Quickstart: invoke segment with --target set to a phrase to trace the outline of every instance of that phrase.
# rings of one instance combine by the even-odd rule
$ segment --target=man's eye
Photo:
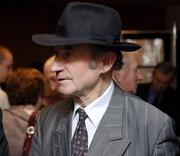
[[[63,58],[67,59],[70,55],[70,53],[68,52],[64,52],[62,55]]]

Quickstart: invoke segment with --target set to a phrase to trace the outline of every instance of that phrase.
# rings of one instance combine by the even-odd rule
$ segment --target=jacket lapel
[[[71,126],[72,110],[70,110],[70,115],[69,112],[66,112],[62,115],[64,116],[58,119],[60,119],[58,123],[57,127],[54,133],[53,132],[53,137],[52,141],[53,147],[52,155],[55,156],[59,155],[62,156],[70,156],[70,149],[71,133]]]
[[[129,139],[123,138],[123,132],[122,134],[123,126],[123,113],[125,101],[125,98],[121,95],[124,93],[121,93],[115,86],[115,89],[109,105],[98,128],[92,141],[88,152],[88,156],[95,156],[99,155],[104,156],[118,156],[123,154],[126,150],[131,141],[127,140]]]
[[[62,125],[61,129],[53,133],[53,138],[52,143],[53,141],[52,145],[53,143],[53,154],[51,155],[55,156],[60,155],[65,155],[69,156],[69,142],[68,144],[69,140],[66,138],[69,138],[69,126],[66,127],[66,125],[70,125],[66,123],[70,122],[67,120],[69,119],[62,119],[65,121],[62,121],[58,122]]]

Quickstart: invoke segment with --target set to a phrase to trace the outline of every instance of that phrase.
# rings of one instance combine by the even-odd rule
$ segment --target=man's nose
[[[50,68],[51,72],[59,72],[63,70],[64,70],[64,65],[63,61],[57,58],[56,57]]]

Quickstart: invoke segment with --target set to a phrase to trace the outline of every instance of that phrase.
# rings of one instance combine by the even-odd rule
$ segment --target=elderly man
[[[43,72],[46,79],[46,85],[44,90],[43,103],[46,106],[54,103],[61,100],[65,97],[57,91],[58,85],[58,81],[57,81],[55,72],[52,72],[51,70],[51,66],[54,61],[55,57],[55,55],[53,55],[49,57],[45,62],[43,66]]]
[[[138,71],[139,59],[138,61],[139,52],[128,53],[126,52],[122,52],[123,58],[123,64],[121,68],[122,69],[115,69],[113,72],[113,79],[120,88],[125,91],[132,93],[136,93],[137,85],[137,83],[143,79],[143,77],[139,70]]]
[[[51,69],[50,69],[53,62],[54,62],[55,56],[54,54],[53,56],[49,57],[45,62],[43,66],[43,72],[48,81],[48,83],[50,87],[51,90],[53,91],[57,89],[58,87],[58,82],[57,82],[55,73],[51,72]]]
[[[6,81],[8,76],[12,71],[13,60],[13,56],[10,50],[5,47],[2,45],[0,45],[0,84],[5,83],[6,83]],[[5,91],[1,89],[1,85],[0,88],[0,107],[3,109],[9,108],[9,101],[7,95]]]
[[[126,155],[130,156],[167,155],[175,156],[179,151],[179,142],[174,132],[174,126],[170,117],[151,105],[146,103],[133,95],[124,92],[115,85],[112,80],[112,69],[121,67],[121,59],[119,56],[120,51],[133,51],[139,48],[137,44],[119,42],[119,34],[121,26],[120,16],[115,10],[107,6],[89,3],[77,2],[73,2],[68,4],[60,18],[55,34],[41,34],[33,36],[33,41],[41,45],[54,46],[56,51],[56,57],[52,65],[51,70],[55,72],[59,84],[58,91],[63,94],[68,95],[72,97],[46,108],[42,110],[38,118],[36,132],[33,139],[30,156],[119,156]]]

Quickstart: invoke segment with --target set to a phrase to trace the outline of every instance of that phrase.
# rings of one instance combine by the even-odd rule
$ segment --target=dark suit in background
[[[142,84],[138,85],[138,86],[137,90],[136,95],[140,97],[144,100],[150,103],[161,110],[166,113],[174,119],[176,123],[177,127],[177,134],[180,135],[180,115],[178,107],[179,107],[180,103],[179,97],[180,97],[178,92],[174,89],[170,87],[169,87],[163,92],[158,95],[157,94],[153,101],[154,102],[150,102],[148,96],[150,96],[151,83],[146,83],[148,84]]]
[[[0,108],[0,156],[8,156],[8,145],[5,134],[4,135],[4,131],[2,123],[2,111]]]

